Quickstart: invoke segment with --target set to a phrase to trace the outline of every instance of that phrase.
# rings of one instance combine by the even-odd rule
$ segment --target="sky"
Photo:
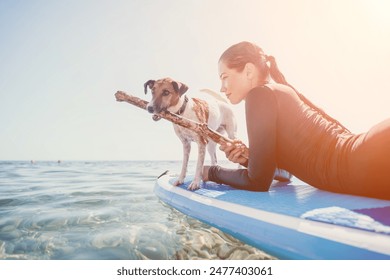
[[[0,0],[0,160],[180,160],[182,156],[181,144],[170,123],[164,120],[154,123],[150,114],[129,104],[115,102],[114,93],[119,89],[149,101],[150,95],[143,94],[143,85],[147,80],[169,77],[189,85],[189,93],[196,95],[202,87],[219,91],[220,85],[217,69],[218,58],[226,48],[241,41],[251,41],[261,46],[266,53],[275,57],[280,69],[290,83],[312,101],[355,133],[361,133],[390,116],[390,87],[388,66],[390,62],[390,4],[385,0],[275,0],[271,1],[259,0],[126,0],[76,0],[60,1],[38,0]],[[246,141],[245,119],[242,103],[234,107],[237,116],[239,138]],[[196,147],[194,143],[191,159],[196,158]]]

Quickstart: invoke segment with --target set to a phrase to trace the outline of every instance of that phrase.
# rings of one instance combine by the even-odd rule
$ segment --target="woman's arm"
[[[208,176],[209,180],[219,183],[227,184],[237,188],[255,191],[267,191],[273,179],[276,167],[276,145],[277,117],[278,111],[276,99],[271,89],[264,86],[253,89],[249,92],[246,98],[246,117],[249,146],[249,157],[247,169],[228,169],[217,166],[209,168]]]

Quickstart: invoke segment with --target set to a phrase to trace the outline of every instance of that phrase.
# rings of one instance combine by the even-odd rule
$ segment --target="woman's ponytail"
[[[292,88],[296,93],[301,100],[302,101],[307,105],[322,115],[327,119],[333,122],[334,122],[344,129],[348,131],[350,131],[346,128],[339,122],[327,114],[321,109],[315,105],[303,95],[299,92],[291,85],[288,83],[284,76],[280,71],[277,65],[275,58],[272,56],[267,56],[266,54],[266,59],[269,63],[269,72],[272,79],[277,83],[283,84],[288,86]]]
[[[278,67],[275,58],[272,56],[268,56],[267,54],[266,59],[269,63],[269,72],[271,76],[271,77],[275,82],[283,84],[290,86],[287,82],[284,76],[280,71]]]

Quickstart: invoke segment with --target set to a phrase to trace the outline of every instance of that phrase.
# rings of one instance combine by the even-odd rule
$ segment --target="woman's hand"
[[[226,156],[231,162],[238,163],[244,166],[247,166],[248,162],[249,154],[249,150],[246,146],[241,140],[236,139],[232,141],[234,142],[232,143],[226,143],[221,145],[219,149],[224,152]]]

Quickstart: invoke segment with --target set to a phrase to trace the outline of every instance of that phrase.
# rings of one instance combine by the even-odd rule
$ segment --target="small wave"
[[[55,162],[16,162],[0,161],[1,170],[0,195],[0,259],[177,259],[222,259],[245,258],[268,258],[265,254],[232,238],[217,230],[167,207],[153,194],[155,178],[165,170],[180,170],[182,164],[177,161],[155,162],[150,161],[140,162],[63,162],[59,164]],[[195,166],[190,162],[189,169]]]
[[[0,207],[7,206],[11,206],[18,205],[18,200],[12,199],[0,199]]]

